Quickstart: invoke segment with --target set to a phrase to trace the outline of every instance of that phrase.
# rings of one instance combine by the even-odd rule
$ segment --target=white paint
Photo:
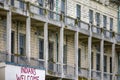
[[[10,65],[6,65],[5,70],[5,80],[41,80],[45,80],[45,72],[46,71],[32,68],[30,68],[27,67],[27,69],[31,70],[35,70],[32,72],[36,74],[27,73],[21,72],[21,68],[25,68],[23,67]],[[30,79],[30,77],[28,76],[39,77],[36,79]],[[17,76],[20,76],[23,75],[22,79],[17,79]],[[25,79],[25,77],[26,77],[26,78]],[[27,78],[28,78],[29,79],[27,79]]]

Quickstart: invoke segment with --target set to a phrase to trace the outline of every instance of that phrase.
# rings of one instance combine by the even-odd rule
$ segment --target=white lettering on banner
[[[45,80],[45,71],[44,70],[40,70],[33,68],[25,67],[21,67],[9,65],[9,66],[6,67],[6,79],[4,80]]]

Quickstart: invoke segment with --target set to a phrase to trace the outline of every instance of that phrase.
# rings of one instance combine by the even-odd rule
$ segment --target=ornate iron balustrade
[[[75,78],[75,67],[73,67],[69,65],[63,65],[63,76],[64,78],[73,79]]]

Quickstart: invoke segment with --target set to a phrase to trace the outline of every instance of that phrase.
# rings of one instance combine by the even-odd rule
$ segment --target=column
[[[64,28],[62,26],[60,29],[60,33],[59,46],[59,57],[61,65],[61,73],[62,73],[61,77],[63,77],[63,53],[64,41]]]
[[[48,23],[45,23],[44,26],[44,52],[45,62],[46,74],[48,70]]]
[[[101,73],[101,80],[103,80],[103,76],[105,76],[103,74],[104,70],[103,66],[104,66],[103,60],[104,60],[103,58],[104,54],[104,36],[102,31],[101,35],[102,33],[102,38],[100,42],[100,61],[101,59],[100,63],[101,67],[100,65]]]
[[[88,72],[89,70],[88,75],[88,80],[91,80],[91,57],[92,45],[92,37],[91,24],[90,24],[89,28],[90,34],[88,38]]]
[[[8,11],[7,14],[7,28],[6,29],[7,33],[6,37],[7,35],[6,45],[7,43],[6,47],[7,49],[6,50],[9,55],[8,60],[11,61],[11,26],[12,22],[11,15],[11,11]]]
[[[75,80],[78,80],[78,47],[79,41],[78,43],[79,37],[79,33],[77,32],[79,31],[75,32],[75,37],[74,42],[75,40],[75,47],[74,45],[75,49]]]
[[[31,48],[30,50],[31,46],[31,42],[30,44],[31,37],[30,33],[31,35],[31,20],[29,16],[28,16],[26,20],[26,55],[29,62],[30,62],[31,52]]]
[[[116,79],[115,78],[115,62],[116,64],[115,59],[115,39],[113,39],[112,50],[112,74],[113,72],[112,80]]]

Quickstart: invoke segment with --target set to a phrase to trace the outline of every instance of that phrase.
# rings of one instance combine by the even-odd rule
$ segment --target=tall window
[[[54,0],[48,0],[49,8],[50,10],[54,10]],[[53,19],[54,17],[54,13],[53,12],[49,12],[49,18]]]
[[[38,0],[39,6],[43,7],[43,2],[44,4],[43,0]]]
[[[39,59],[44,59],[44,40],[43,39],[39,39]]]
[[[19,2],[20,6],[18,6],[22,9],[24,9],[24,2],[21,0],[20,0],[20,4]]]
[[[96,25],[99,26],[100,26],[100,13],[96,13],[96,17],[95,15],[96,19]]]
[[[61,0],[61,13],[65,14],[65,0]]]
[[[110,29],[112,32],[113,28],[113,18],[110,18]]]
[[[49,50],[49,55],[48,60],[53,62],[54,58],[53,60],[53,55],[54,43],[53,42],[49,42],[49,48],[48,52]]]
[[[64,49],[63,58],[63,63],[66,64],[67,64],[67,45],[64,45]]]
[[[14,0],[11,0],[11,5],[14,6]]]
[[[78,19],[80,20],[81,16],[81,6],[77,4],[76,6],[76,10],[77,18]]]
[[[93,10],[89,10],[89,23],[93,23]]]
[[[14,31],[12,31],[11,36],[11,53],[14,54],[14,43],[15,35]]]
[[[104,55],[104,72],[107,72],[107,56]]]
[[[112,57],[110,57],[110,73],[112,73]]]
[[[20,55],[25,55],[25,42],[26,38],[25,40],[25,35],[23,34],[19,34],[19,47]]]
[[[107,18],[104,14],[103,16],[103,27],[106,28],[107,26]]]
[[[92,51],[91,56],[91,69],[93,69],[93,67],[94,55]]]
[[[54,0],[48,0],[48,4],[51,6],[49,7],[51,11],[52,10],[54,9]]]
[[[14,43],[15,39],[14,41],[15,37],[15,33],[16,32],[12,31],[11,36],[11,53],[14,54]],[[14,62],[14,55],[11,55],[11,62]]]
[[[82,67],[81,66],[81,49],[79,47],[78,52],[78,68]]]
[[[99,70],[100,70],[100,55],[101,54],[97,53],[96,58],[96,69]]]

